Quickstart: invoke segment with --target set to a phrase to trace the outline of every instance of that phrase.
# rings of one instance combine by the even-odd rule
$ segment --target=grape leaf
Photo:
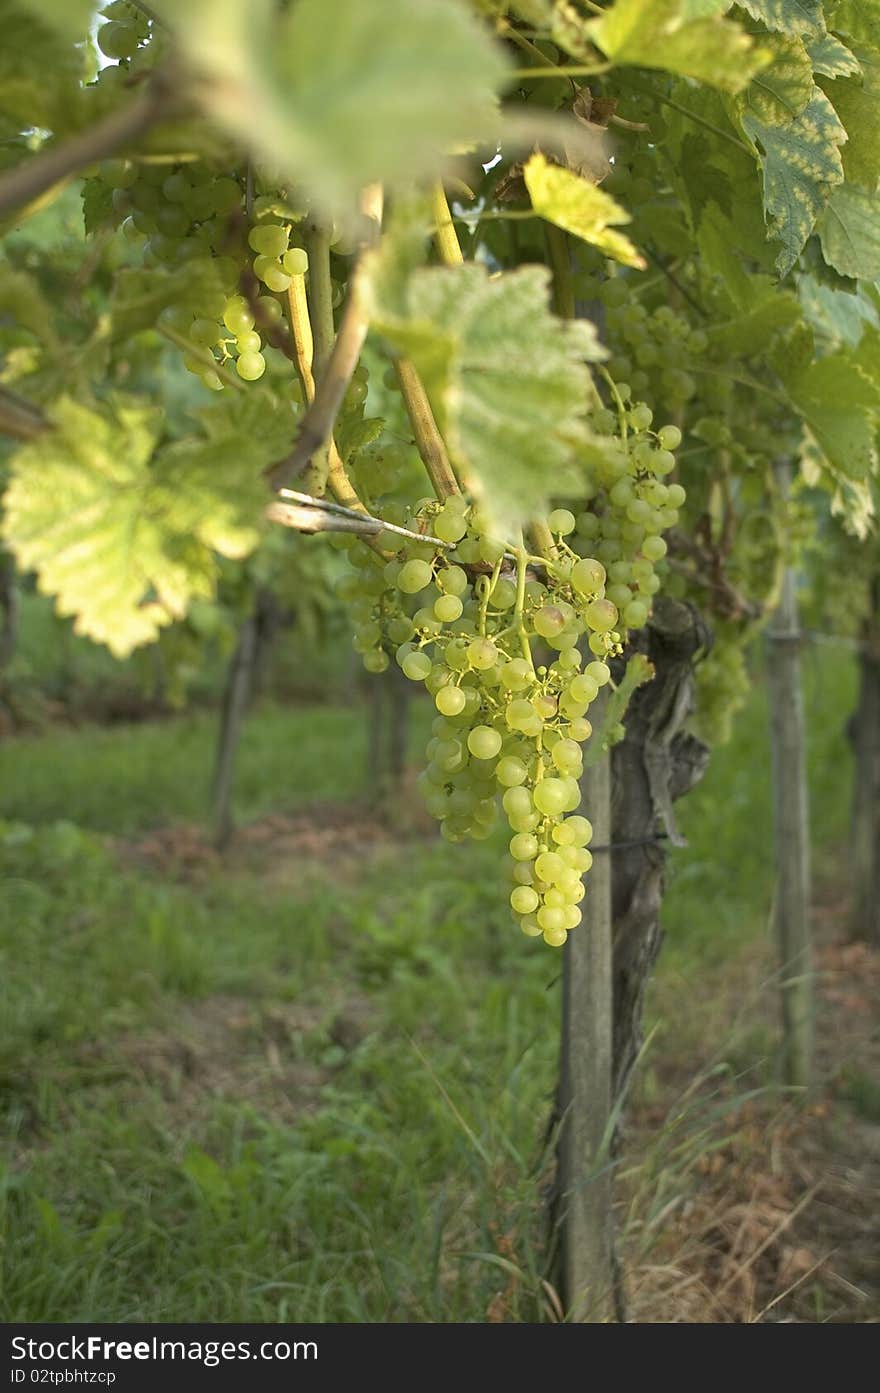
[[[535,153],[524,166],[523,175],[535,212],[548,221],[601,250],[608,256],[626,265],[643,269],[646,263],[626,236],[613,230],[609,224],[629,223],[631,217],[613,198],[586,179],[570,170],[549,163],[541,153]]]
[[[842,153],[844,169],[847,179],[871,189],[880,177],[880,50],[857,46],[856,53],[861,67],[861,76],[842,79],[824,84],[824,88],[847,132],[848,139]]]
[[[82,184],[83,225],[86,235],[91,234],[115,218],[112,200],[112,191],[107,183],[97,178],[85,178]]]
[[[768,29],[794,36],[818,36],[825,32],[825,20],[823,12],[822,0],[738,0],[739,4],[754,18],[762,22]]]
[[[851,294],[820,283],[813,276],[805,275],[798,279],[798,295],[806,317],[818,333],[835,344],[858,345],[863,338],[866,325],[880,325],[880,317],[870,299],[862,293]],[[859,361],[865,367],[865,353],[860,350]],[[870,375],[878,376],[866,367]]]
[[[734,99],[735,109],[740,116],[748,114],[758,121],[773,126],[787,124],[801,114],[811,99],[814,89],[812,63],[801,38],[779,35],[768,35],[761,38],[762,45],[772,56],[772,61],[753,77],[746,90]]]
[[[875,47],[880,47],[880,2],[876,0],[831,0],[826,6],[828,10],[829,26],[837,32],[842,33],[855,40],[867,43]]]
[[[454,462],[464,482],[482,502],[503,536],[544,511],[549,495],[577,487],[581,479],[574,452],[586,439],[584,418],[588,403],[589,374],[584,361],[603,356],[592,325],[584,320],[567,324],[548,311],[549,271],[542,266],[527,266],[494,277],[481,265],[467,264],[454,268],[420,268],[412,273],[402,294],[393,279],[391,304],[382,303],[386,250],[373,256],[367,292],[373,299],[373,325],[394,348],[412,359],[424,382]]]
[[[731,92],[743,90],[755,73],[768,63],[771,57],[735,23],[721,17],[719,12],[729,7],[725,0],[695,4],[684,0],[618,0],[600,17],[588,21],[584,30],[613,63],[661,69],[668,72],[690,77]]]
[[[797,120],[785,126],[766,126],[750,116],[743,117],[742,128],[753,141],[759,141],[763,152],[764,201],[769,236],[782,244],[776,263],[780,277],[786,275],[795,263],[826,201],[830,187],[843,181],[844,175],[839,147],[846,139],[846,134],[829,100],[819,88],[815,88],[813,98]]]
[[[829,78],[836,78],[861,74],[861,68],[857,57],[851,50],[832,34],[827,33],[819,38],[808,42],[806,46],[814,72]]]
[[[463,0],[373,0],[334,0],[331,19],[326,0],[302,0],[282,10],[271,0],[160,0],[160,14],[176,32],[182,51],[199,77],[198,91],[203,109],[225,130],[285,178],[305,185],[314,200],[326,211],[349,216],[358,191],[373,180],[394,186],[438,173],[452,151],[483,137],[494,137],[498,122],[496,97],[508,68],[504,55]]]
[[[223,285],[213,259],[205,257],[170,270],[156,268],[148,270],[127,268],[117,272],[110,301],[110,328],[114,339],[120,340],[155,326],[160,313],[166,307],[191,304],[196,309],[215,298],[224,298]]]
[[[29,12],[66,42],[74,43],[84,41],[88,35],[94,7],[93,0],[18,0],[19,8]]]
[[[854,278],[872,281],[880,278],[880,191],[870,192],[848,182],[833,189],[817,226],[824,259],[840,274]]]
[[[877,466],[877,429],[880,422],[880,388],[860,366],[855,351],[845,349],[812,362],[795,378],[786,383],[788,397],[826,459],[829,469],[837,476],[857,481],[867,478]]]
[[[8,316],[14,323],[28,330],[47,346],[54,347],[57,343],[51,310],[35,279],[26,272],[16,270],[5,263],[0,263],[0,322]]]
[[[765,350],[776,331],[790,328],[800,317],[800,308],[796,297],[792,292],[782,291],[766,277],[748,277],[747,301],[730,321],[711,324],[707,332],[711,344],[732,354],[756,355]]]
[[[107,645],[117,657],[126,657],[135,647],[154,640],[164,626],[182,617],[192,598],[209,598],[214,592],[218,566],[215,553],[241,559],[258,544],[266,491],[259,474],[275,442],[270,431],[263,435],[230,429],[225,402],[205,412],[214,431],[177,441],[154,453],[163,411],[128,400],[98,409],[62,397],[49,412],[54,428],[15,452],[6,498],[3,537],[22,570],[35,570],[41,590],[55,596],[59,614],[75,616],[75,631]]]

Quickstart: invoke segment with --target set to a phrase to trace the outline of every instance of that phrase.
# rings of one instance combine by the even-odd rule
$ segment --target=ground
[[[508,920],[499,846],[448,847],[403,805],[390,832],[363,796],[364,721],[354,707],[291,710],[262,705],[248,721],[238,781],[239,837],[221,859],[201,831],[214,729],[210,712],[133,728],[54,730],[0,746],[3,993],[0,1098],[7,1167],[0,1177],[4,1246],[3,1317],[8,1320],[519,1320],[557,1317],[555,1293],[544,1281],[544,1202],[553,1164],[543,1134],[556,1076],[559,957],[514,935]],[[773,955],[766,929],[773,878],[760,690],[742,728],[747,749],[719,750],[705,784],[682,811],[691,847],[672,856],[666,943],[648,1005],[649,1038],[628,1116],[617,1184],[618,1221],[632,1320],[878,1320],[877,1219],[880,1184],[876,957],[847,940],[842,845],[847,802],[843,721],[852,697],[852,672],[826,663],[809,669],[819,978],[818,1089],[807,1103],[780,1092]]]

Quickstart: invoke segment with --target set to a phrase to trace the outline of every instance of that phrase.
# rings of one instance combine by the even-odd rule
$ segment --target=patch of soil
[[[669,1122],[694,1088],[682,1061],[660,1073],[659,1097],[631,1112],[622,1170],[634,1167],[623,1188],[638,1217],[629,1234],[629,1319],[644,1322],[880,1322],[880,1113],[875,1111],[880,1093],[880,951],[844,940],[846,904],[825,896],[815,912],[817,984],[816,1052],[818,1085],[807,1107],[768,1091],[747,1098],[748,1082],[705,1082],[704,1132],[693,1137],[690,1161],[682,1150],[682,1135]],[[776,1030],[776,1001],[767,991],[756,1014]],[[647,1176],[643,1158],[653,1150],[654,1179]],[[741,970],[745,989],[755,966],[744,961]],[[668,1167],[679,1167],[679,1181],[670,1187]],[[669,1141],[656,1141],[669,1128]]]
[[[216,1100],[247,1101],[267,1117],[289,1124],[318,1106],[321,1090],[332,1077],[335,1065],[326,1062],[330,1046],[352,1051],[371,1028],[370,1008],[364,1000],[351,998],[331,1006],[217,995],[179,1006],[172,1027],[124,1034],[113,1040],[85,1044],[76,1049],[72,1063],[98,1086],[128,1080],[134,1089],[157,1091],[172,1118],[180,1117],[189,1126]]]
[[[426,837],[435,831],[435,825],[423,811],[405,801],[405,826],[387,816],[380,805],[359,800],[345,803],[328,801],[311,804],[295,814],[271,813],[238,828],[229,846],[221,852],[213,843],[207,830],[202,824],[180,823],[158,828],[135,840],[115,843],[122,862],[172,878],[196,881],[220,867],[243,870],[259,870],[261,874],[285,878],[292,866],[301,868],[304,861],[319,865],[330,860],[336,874],[349,861],[358,861],[400,844],[401,839]]]

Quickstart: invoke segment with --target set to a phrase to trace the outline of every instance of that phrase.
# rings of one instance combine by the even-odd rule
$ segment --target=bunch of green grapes
[[[248,226],[244,181],[234,172],[214,173],[201,163],[132,162],[119,160],[102,165],[101,177],[112,189],[112,207],[125,239],[142,247],[144,267],[192,265],[193,298],[165,314],[163,324],[193,344],[190,353],[184,352],[184,365],[214,391],[224,386],[215,366],[231,366],[244,381],[257,381],[266,370],[262,332],[281,321],[283,309],[276,295],[286,292],[293,278],[306,276],[309,256],[297,242],[296,223],[303,213],[289,207],[275,195],[262,195],[253,202],[252,225]],[[248,264],[264,288],[254,303],[239,293],[241,272]],[[220,286],[216,293],[204,294],[204,281]],[[209,263],[213,274],[209,279],[197,273]]]
[[[581,919],[582,877],[591,864],[589,820],[579,815],[582,744],[591,736],[590,707],[611,677],[607,659],[621,654],[627,630],[646,623],[654,588],[647,580],[661,554],[659,528],[670,523],[669,488],[660,482],[674,440],[669,427],[652,437],[644,408],[634,407],[628,434],[610,446],[614,461],[597,474],[590,515],[607,528],[600,543],[613,566],[624,555],[618,537],[622,526],[629,525],[623,545],[632,558],[626,584],[619,569],[614,581],[599,555],[580,556],[569,543],[579,522],[568,508],[556,508],[548,518],[554,556],[536,556],[497,536],[481,510],[457,493],[441,504],[425,498],[394,520],[425,536],[423,543],[385,532],[376,551],[345,541],[353,567],[338,586],[354,626],[354,644],[369,671],[380,672],[394,659],[408,679],[425,684],[437,711],[419,783],[428,811],[440,821],[442,835],[452,842],[489,837],[501,807],[510,827],[511,910],[524,932],[558,948]],[[622,525],[618,517],[650,497],[649,515],[641,508]],[[630,481],[627,496],[605,494],[623,477]]]

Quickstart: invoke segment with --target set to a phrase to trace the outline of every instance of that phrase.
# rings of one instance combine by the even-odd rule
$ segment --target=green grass
[[[214,724],[207,714],[158,725],[48,733],[0,747],[0,815],[17,820],[0,834],[0,1113],[6,1166],[1,1173],[2,1317],[8,1320],[482,1320],[501,1292],[508,1319],[540,1317],[542,1128],[552,1101],[557,1053],[558,957],[510,934],[499,843],[458,847],[410,838],[363,859],[293,857],[288,864],[238,863],[185,882],[120,866],[100,834],[131,834],[167,821],[199,819],[205,806]],[[768,769],[762,693],[758,684],[735,745],[716,753],[707,778],[681,809],[690,849],[675,853],[664,920],[668,938],[650,1008],[673,1032],[680,990],[765,930],[772,877]],[[238,812],[241,817],[362,794],[366,723],[355,707],[292,711],[264,705],[248,719],[239,765]],[[839,845],[845,829],[848,763],[841,728],[852,699],[853,670],[824,656],[807,670],[817,851]]]

